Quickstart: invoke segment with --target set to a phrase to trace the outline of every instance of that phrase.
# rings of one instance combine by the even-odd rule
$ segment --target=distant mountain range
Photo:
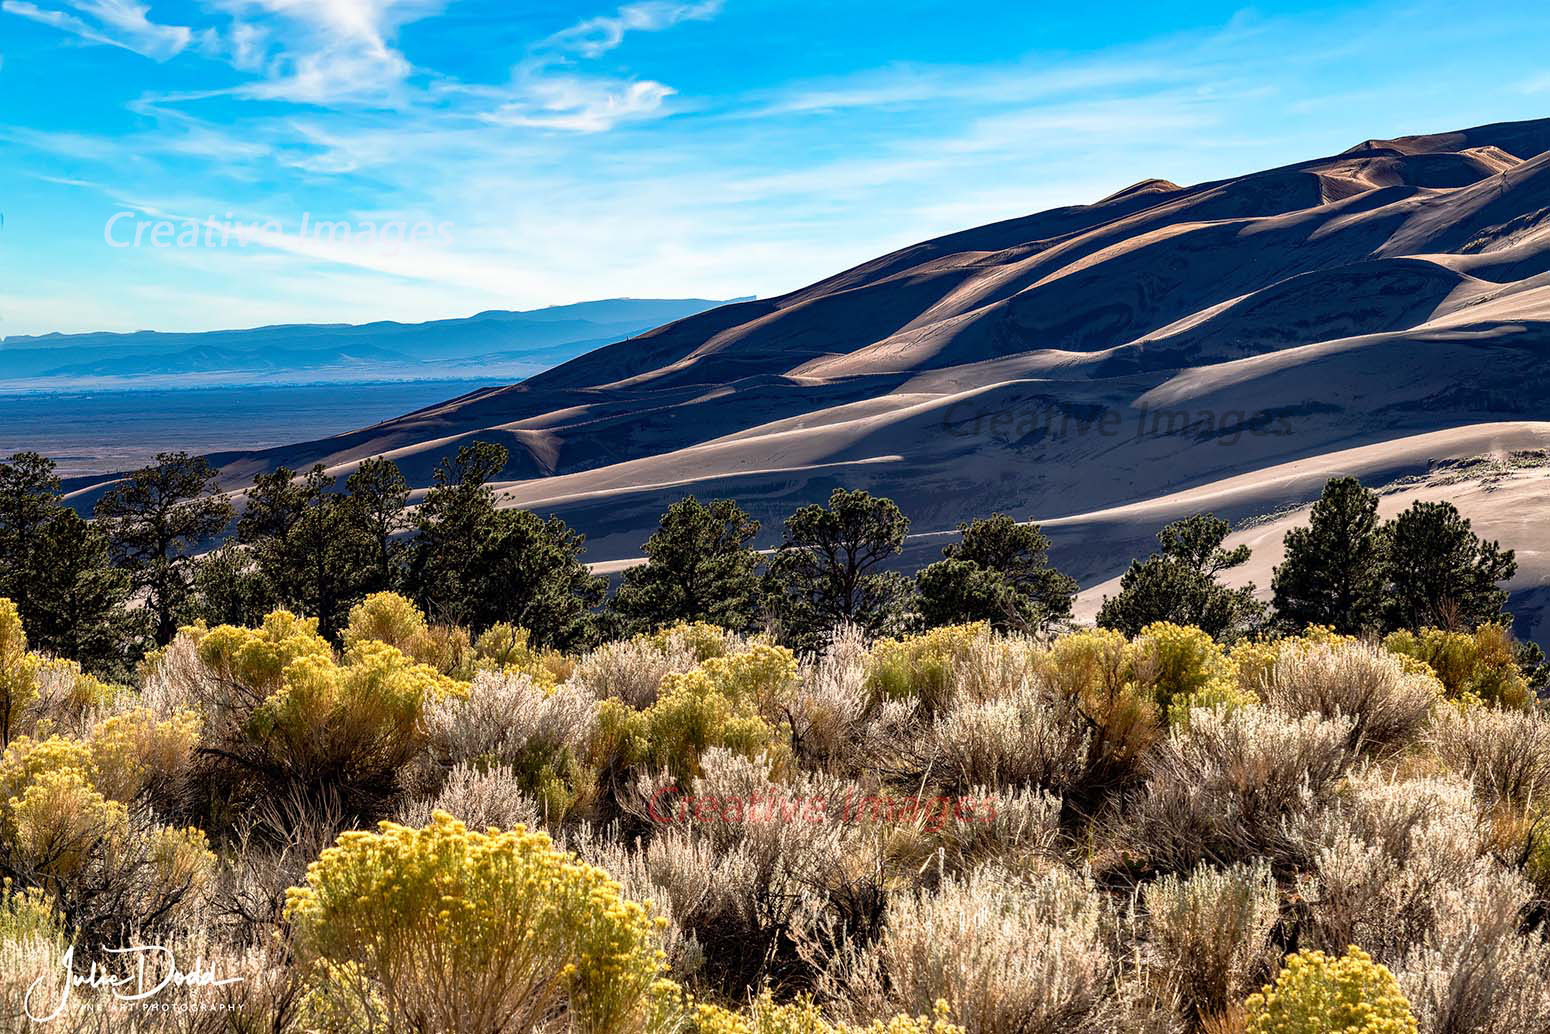
[[[1212,510],[1240,525],[1232,540],[1256,551],[1242,571],[1265,591],[1286,529],[1299,522],[1329,476],[1354,473],[1381,490],[1385,517],[1417,499],[1453,500],[1484,534],[1518,551],[1519,574],[1510,586],[1521,632],[1550,643],[1550,152],[1550,119],[1362,143],[1340,154],[1191,187],[1150,179],[1099,202],[1017,218],[908,247],[782,297],[725,305],[581,356],[519,384],[483,390],[359,431],[303,444],[217,458],[233,491],[262,471],[322,463],[343,475],[368,456],[389,455],[423,488],[440,459],[472,440],[498,440],[511,451],[500,492],[504,504],[557,514],[588,535],[589,559],[626,564],[669,504],[684,495],[737,498],[764,525],[759,545],[778,542],[781,517],[843,485],[894,497],[914,524],[904,564],[933,560],[960,520],[997,511],[1041,522],[1054,539],[1053,558],[1084,585],[1078,613],[1089,615],[1131,558],[1149,552],[1158,527],[1193,512]],[[101,487],[77,483],[84,505]]]
[[[700,299],[611,299],[526,311],[489,311],[467,318],[412,324],[379,322],[363,325],[290,325],[198,333],[99,333],[8,337],[0,341],[0,390],[55,390],[79,387],[152,387],[283,383],[288,379],[312,382],[457,378],[464,375],[517,380],[596,348],[724,303]]]

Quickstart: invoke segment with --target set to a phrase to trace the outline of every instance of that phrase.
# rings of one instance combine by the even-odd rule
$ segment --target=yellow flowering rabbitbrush
[[[1391,971],[1374,963],[1369,955],[1353,945],[1343,957],[1334,958],[1317,951],[1303,951],[1288,957],[1274,984],[1253,995],[1246,1001],[1247,1019],[1246,1034],[1417,1034],[1417,1022]]]
[[[21,721],[23,713],[36,701],[38,694],[38,668],[40,661],[36,655],[28,652],[27,641],[17,607],[10,599],[0,598],[0,747],[9,743]]]
[[[778,760],[784,757],[784,742],[777,719],[792,690],[797,671],[794,655],[787,648],[757,644],[742,652],[707,659],[691,671],[664,676],[658,699],[645,710],[636,710],[613,698],[599,704],[600,755],[621,755],[630,763],[647,762],[671,770],[675,778],[686,779],[699,774],[699,758],[710,747],[724,747],[751,758],[765,753]]]
[[[923,634],[902,639],[886,638],[877,642],[870,651],[866,663],[866,687],[874,699],[917,699],[935,710],[945,706],[950,692],[955,667],[962,662],[976,643],[986,640],[991,633],[987,622],[937,627]]]
[[[559,1018],[588,1034],[622,1034],[646,1029],[653,990],[664,966],[653,919],[644,906],[623,899],[618,885],[603,872],[554,847],[548,836],[518,826],[509,831],[474,832],[442,811],[422,830],[383,822],[379,832],[348,832],[309,867],[305,885],[289,891],[286,912],[296,931],[301,958],[313,967],[316,1001],[332,1016],[384,1013],[393,1029],[433,1030],[461,1034],[518,1034]]]
[[[1239,688],[1236,668],[1233,662],[1211,636],[1196,627],[1157,622],[1145,627],[1132,645],[1133,667],[1137,680],[1152,697],[1173,726],[1187,724],[1193,708],[1234,708],[1255,702],[1256,696]]]
[[[964,1034],[963,1028],[948,1021],[949,1007],[945,1001],[937,1000],[933,1016],[897,1016],[885,1021],[877,1020],[868,1025],[830,1024],[814,1004],[805,998],[789,1004],[777,1004],[766,989],[742,1012],[733,1012],[717,1005],[685,1003],[683,1034]]]

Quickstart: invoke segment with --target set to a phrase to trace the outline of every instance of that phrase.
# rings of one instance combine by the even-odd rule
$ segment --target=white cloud
[[[225,41],[230,62],[239,69],[262,72],[263,78],[233,91],[237,96],[318,105],[349,104],[397,105],[404,102],[403,87],[414,68],[392,42],[403,25],[438,13],[444,5],[442,0],[222,0],[222,5],[234,18]]]
[[[73,34],[88,42],[119,47],[159,61],[170,59],[185,50],[196,38],[193,30],[185,26],[163,25],[148,20],[148,6],[123,0],[69,0],[69,10],[42,8],[28,0],[2,0],[0,10],[39,22]]]
[[[618,47],[629,33],[662,31],[686,21],[711,19],[721,11],[723,1],[681,2],[674,0],[648,0],[619,7],[614,14],[587,19],[547,38],[533,48],[533,56],[516,68],[509,90],[495,109],[480,117],[486,121],[500,125],[562,130],[579,133],[602,133],[623,124],[666,114],[666,101],[677,93],[671,86],[649,79],[624,79],[575,73],[572,55],[594,59]]]
[[[657,81],[629,81],[531,72],[519,77],[514,97],[483,117],[486,121],[502,125],[557,129],[583,133],[603,132],[625,122],[651,117],[662,111],[664,103],[676,91]]]
[[[633,31],[661,31],[685,21],[712,19],[722,8],[722,0],[704,0],[696,3],[674,2],[670,0],[647,0],[622,6],[612,16],[600,16],[583,21],[550,37],[546,44],[554,48],[574,52],[588,58],[595,58],[619,46],[627,34]]]

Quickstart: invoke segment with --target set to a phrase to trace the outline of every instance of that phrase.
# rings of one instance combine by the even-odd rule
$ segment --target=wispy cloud
[[[1049,207],[1092,201],[1147,176],[1191,183],[1339,150],[1364,138],[1527,117],[1550,83],[1529,59],[1505,82],[1480,52],[1522,57],[1499,27],[1414,17],[1408,8],[1442,0],[1404,0],[1408,11],[1234,22],[1118,46],[1069,41],[1070,52],[1039,52],[1037,33],[971,53],[950,32],[934,47],[932,4],[909,5],[920,23],[851,39],[848,23],[823,36],[835,6],[782,0],[791,21],[767,25],[769,4],[595,0],[538,7],[483,0],[199,0],[177,65],[115,61],[90,118],[65,105],[57,117],[20,107],[1,132],[0,172],[48,173],[53,179],[15,179],[54,220],[32,249],[0,249],[0,279],[56,298],[45,273],[92,283],[117,302],[114,325],[155,325],[176,307],[192,326],[247,320],[417,318],[626,294],[719,297],[780,292],[920,239]],[[275,234],[239,251],[111,251],[101,247],[101,223],[121,204],[202,218],[359,219],[400,212],[455,224],[455,245],[395,255]],[[109,36],[110,25],[73,0],[0,0],[9,17],[72,18],[87,32]],[[634,46],[656,31],[713,36],[729,60],[712,65],[701,47]],[[27,308],[30,329],[87,329],[99,311]],[[1402,68],[1375,61],[1399,37],[1420,56]],[[98,54],[70,49],[59,62],[73,75]],[[166,296],[136,295],[153,282]]]
[[[722,11],[722,1],[680,2],[673,0],[649,0],[620,7],[614,14],[587,19],[554,34],[533,47],[531,56],[515,68],[508,93],[499,106],[481,117],[496,124],[588,133],[604,132],[621,125],[667,114],[666,102],[677,93],[670,85],[651,79],[627,79],[584,72],[578,68],[578,59],[595,59],[617,48],[631,32],[660,32],[684,22],[710,20]]]
[[[89,43],[109,45],[132,51],[158,61],[165,61],[179,54],[194,42],[196,33],[189,27],[154,23],[148,19],[149,7],[126,0],[68,0],[67,9],[45,8],[26,0],[2,0],[0,10],[45,24],[74,35]]]
[[[403,25],[440,13],[444,0],[223,0],[223,6],[233,15],[233,23],[224,38],[227,57],[237,69],[260,72],[261,78],[231,91],[239,97],[325,106],[355,104],[391,106],[402,102],[403,85],[413,72],[412,65],[393,44]]]
[[[673,2],[669,0],[648,0],[620,7],[615,14],[588,19],[551,36],[546,42],[547,47],[574,52],[588,58],[595,58],[619,46],[630,32],[664,30],[685,21],[707,20],[717,15],[723,7],[721,0],[706,0],[696,3]]]
[[[676,92],[664,83],[648,80],[626,80],[555,73],[539,68],[522,70],[514,80],[510,98],[495,109],[481,116],[483,120],[500,125],[533,127],[592,133],[607,131],[622,123],[648,118],[662,113],[664,102]]]

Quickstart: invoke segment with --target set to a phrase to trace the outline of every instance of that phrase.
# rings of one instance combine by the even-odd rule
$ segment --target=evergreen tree
[[[412,548],[410,582],[424,609],[437,620],[470,626],[477,632],[502,621],[528,629],[535,645],[573,648],[591,640],[593,629],[591,609],[601,603],[606,593],[606,580],[593,575],[581,560],[586,539],[553,516],[546,521],[527,511],[499,510],[488,482],[505,466],[508,452],[497,444],[478,442],[460,449],[455,460],[442,462],[435,475],[435,483],[416,513],[417,537]]]
[[[249,507],[238,523],[238,542],[252,548],[252,555],[273,596],[284,605],[319,620],[319,633],[330,638],[337,636],[347,619],[349,609],[365,595],[364,586],[373,569],[375,545],[347,497],[334,491],[335,479],[319,464],[302,477],[285,467],[258,478],[249,493]]]
[[[1104,600],[1096,623],[1132,637],[1152,622],[1165,621],[1198,627],[1220,640],[1231,641],[1264,621],[1264,605],[1254,599],[1252,585],[1236,590],[1219,583],[1218,574],[1246,563],[1251,554],[1247,546],[1225,551],[1222,546],[1231,529],[1229,523],[1210,514],[1200,514],[1169,524],[1157,534],[1160,550],[1144,561],[1133,561],[1121,580],[1119,595]]]
[[[673,504],[661,518],[660,527],[643,546],[647,562],[626,572],[611,605],[630,628],[644,630],[679,621],[705,621],[741,631],[752,624],[759,600],[758,553],[748,545],[761,527],[730,499],[714,500],[707,505],[691,497]]]
[[[1450,502],[1417,502],[1384,527],[1388,546],[1388,625],[1390,629],[1416,629],[1427,627],[1467,630],[1502,619],[1508,595],[1498,584],[1513,577],[1517,568],[1514,551],[1501,549],[1495,541],[1483,541],[1471,529],[1471,525]]]
[[[1309,526],[1290,530],[1285,537],[1286,558],[1273,574],[1274,605],[1279,618],[1297,632],[1311,624],[1328,625],[1343,634],[1359,635],[1380,629],[1383,622],[1386,559],[1383,533],[1377,516],[1378,496],[1352,477],[1342,477],[1329,480],[1312,509]]]
[[[56,517],[61,507],[58,497],[60,486],[53,462],[37,452],[17,452],[8,462],[0,463],[0,598],[8,598],[15,603],[23,621],[30,630],[35,617],[31,607],[31,596],[46,573],[47,561],[42,547],[48,523]]]
[[[786,520],[784,540],[769,567],[766,586],[787,640],[801,650],[816,650],[826,645],[836,625],[854,623],[873,635],[899,631],[909,620],[913,586],[898,573],[878,571],[879,565],[901,552],[910,523],[891,499],[873,497],[866,491],[835,489],[826,506],[811,504],[801,507]]]
[[[142,614],[129,608],[132,589],[129,575],[111,565],[109,543],[104,531],[65,506],[45,524],[40,545],[41,555],[47,558],[47,576],[38,581],[29,599],[31,617],[25,619],[35,649],[78,661],[86,669],[111,678],[126,679],[132,668],[131,662],[145,631]]]
[[[410,585],[421,606],[434,620],[450,624],[471,625],[479,608],[478,594],[487,544],[493,535],[498,511],[488,482],[504,468],[508,455],[506,448],[489,442],[478,442],[460,448],[455,459],[441,461],[434,474],[434,483],[415,515],[416,536],[411,550]]]
[[[927,625],[988,621],[997,629],[1031,633],[1044,631],[1070,617],[1078,583],[1051,567],[1048,560],[1049,540],[1035,524],[1019,524],[1007,515],[1000,514],[958,525],[963,539],[942,549],[944,559],[925,568],[917,576],[918,607]]]
[[[347,495],[353,521],[360,529],[370,546],[371,566],[365,589],[369,592],[396,590],[402,582],[404,556],[408,547],[400,535],[410,526],[406,508],[410,492],[406,479],[398,466],[386,458],[376,457],[365,460],[347,480]]]
[[[269,582],[260,570],[251,547],[230,541],[199,558],[193,572],[191,589],[182,620],[187,623],[202,620],[211,625],[226,624],[247,627],[257,627],[265,616],[281,604]]]
[[[216,492],[217,475],[205,459],[177,452],[158,454],[155,464],[134,472],[102,496],[94,511],[108,536],[115,559],[130,574],[133,586],[146,592],[154,640],[159,646],[169,642],[177,631],[177,618],[189,595],[193,551],[226,528],[233,516],[233,506]]]
[[[35,452],[18,453],[7,463],[0,463],[0,597],[12,598],[37,650],[73,659],[97,673],[119,677],[127,673],[128,655],[138,636],[137,622],[128,607],[131,590],[127,576],[112,567],[104,534],[61,502],[54,463]]]
[[[586,536],[569,528],[559,517],[543,518],[524,510],[499,510],[492,520],[488,538],[479,546],[475,577],[471,582],[471,624],[479,630],[497,623],[509,623],[529,630],[534,646],[572,650],[594,641],[594,608],[603,604],[607,589],[606,579],[593,575],[582,560]]]

